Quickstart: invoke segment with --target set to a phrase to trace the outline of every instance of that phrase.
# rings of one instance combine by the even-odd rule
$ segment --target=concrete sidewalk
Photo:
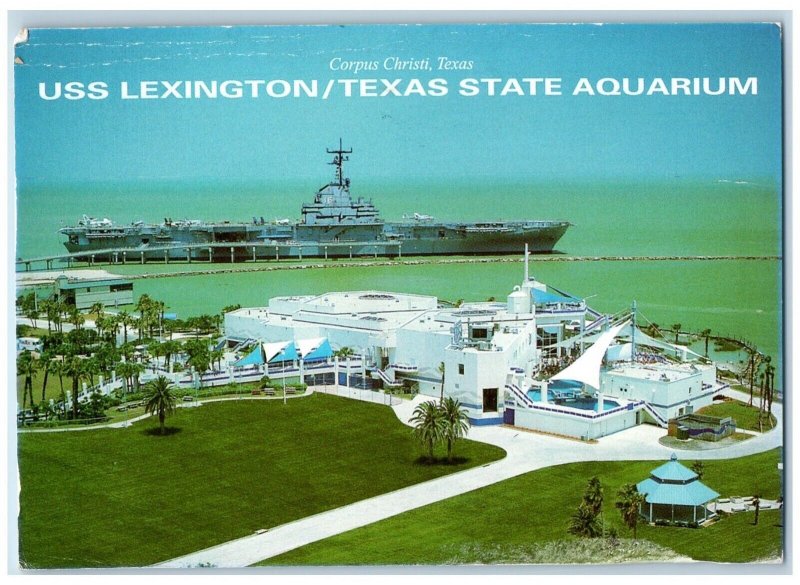
[[[273,528],[263,532],[154,565],[161,568],[183,568],[203,566],[226,567],[245,567],[305,545],[415,509],[532,471],[550,466],[581,461],[644,460],[667,460],[676,449],[663,446],[657,441],[666,431],[649,425],[640,425],[603,438],[594,444],[502,427],[471,427],[468,438],[498,446],[506,450],[507,456],[502,460],[381,495]],[[778,427],[767,433],[731,446],[711,451],[683,451],[677,455],[696,459],[726,459],[766,451],[782,444],[782,426],[779,421]],[[415,406],[431,397],[417,396],[413,401],[405,401],[393,407],[399,419],[407,425]],[[772,409],[778,420],[782,421],[782,405],[776,403]],[[742,394],[730,390],[729,395],[741,399]]]

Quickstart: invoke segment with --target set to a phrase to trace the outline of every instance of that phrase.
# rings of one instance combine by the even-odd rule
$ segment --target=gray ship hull
[[[467,227],[446,230],[444,235],[433,237],[388,237],[368,239],[339,238],[322,241],[262,237],[244,240],[215,239],[214,232],[177,241],[175,237],[167,241],[154,240],[131,234],[121,237],[97,239],[81,243],[66,242],[65,246],[70,253],[79,254],[75,259],[80,261],[121,263],[185,261],[232,262],[318,258],[394,257],[406,256],[515,254],[527,244],[533,253],[550,253],[570,225],[560,221],[557,225],[496,231],[476,228],[480,231],[469,231]]]
[[[180,261],[234,262],[251,260],[321,258],[347,258],[369,256],[482,255],[519,253],[527,244],[531,252],[550,253],[571,224],[563,221],[440,222],[427,215],[413,214],[411,221],[392,223],[383,221],[371,200],[350,195],[350,179],[343,175],[343,166],[353,149],[343,149],[340,139],[339,149],[327,149],[327,153],[333,155],[334,179],[317,191],[313,201],[302,205],[300,222],[292,223],[287,220],[270,222],[254,217],[252,223],[212,222],[164,219],[162,224],[135,223],[128,225],[119,225],[107,219],[98,219],[85,216],[79,225],[60,229],[68,238],[64,245],[78,260],[119,262]]]

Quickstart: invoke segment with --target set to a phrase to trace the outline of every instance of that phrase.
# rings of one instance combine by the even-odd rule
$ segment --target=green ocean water
[[[558,244],[556,252],[572,256],[687,256],[700,255],[781,256],[781,211],[779,186],[764,180],[722,182],[715,180],[614,181],[563,184],[501,183],[488,179],[483,183],[441,183],[352,185],[353,196],[371,197],[387,221],[400,220],[404,213],[428,213],[441,220],[566,219],[574,224]],[[781,263],[777,260],[538,262],[534,257],[530,271],[539,279],[583,298],[600,311],[617,312],[636,300],[643,316],[666,327],[678,322],[687,330],[705,329],[750,339],[770,355],[781,355]],[[60,226],[75,223],[82,213],[127,222],[138,220],[159,222],[163,217],[218,220],[297,218],[301,203],[309,200],[323,182],[310,180],[257,185],[146,183],[75,185],[32,185],[21,188],[18,197],[18,258],[61,253],[63,238],[57,233]],[[374,289],[436,295],[444,299],[484,300],[492,295],[500,300],[522,279],[522,262],[338,268],[192,276],[136,280],[136,294],[146,293],[162,300],[180,316],[218,312],[225,304],[265,305],[271,296],[290,294],[316,294],[331,290]],[[168,272],[204,267],[197,263],[115,267],[109,269],[119,273]]]
[[[740,184],[715,180],[618,181],[562,183],[502,182],[488,178],[483,182],[394,184],[390,183],[352,184],[353,197],[371,198],[387,221],[400,221],[403,215],[417,212],[432,215],[439,220],[564,219],[574,224],[558,244],[556,250],[573,255],[695,255],[700,254],[777,255],[780,248],[780,214],[779,187],[767,180],[752,180]],[[301,204],[311,200],[324,179],[257,184],[146,182],[75,184],[31,184],[21,186],[18,197],[18,257],[36,257],[64,251],[60,227],[75,224],[83,214],[127,223],[139,220],[157,223],[165,218],[244,221],[263,216],[267,220],[299,217]]]

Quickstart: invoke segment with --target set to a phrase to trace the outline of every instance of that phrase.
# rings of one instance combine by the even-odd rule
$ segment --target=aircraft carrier
[[[550,253],[571,224],[565,221],[526,220],[510,221],[462,222],[439,221],[431,216],[415,213],[401,222],[385,222],[371,201],[350,196],[350,179],[344,176],[343,167],[353,150],[343,148],[340,140],[339,147],[325,151],[334,158],[328,163],[334,167],[334,179],[318,190],[312,202],[302,204],[300,221],[281,220],[265,221],[263,217],[254,217],[248,222],[214,222],[166,218],[159,225],[142,222],[119,224],[109,219],[84,216],[77,225],[62,228],[60,232],[67,236],[66,248],[72,254],[86,252],[86,256],[76,256],[77,260],[124,262],[126,257],[143,261],[168,261],[173,260],[223,262],[274,259],[333,258],[371,256],[473,255],[515,254],[527,244],[532,252]]]

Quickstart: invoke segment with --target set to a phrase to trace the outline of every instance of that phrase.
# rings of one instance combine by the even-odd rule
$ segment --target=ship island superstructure
[[[532,252],[550,253],[571,224],[566,221],[533,220],[474,222],[441,222],[431,216],[415,213],[405,222],[385,222],[371,200],[351,197],[351,182],[344,174],[344,166],[353,150],[343,148],[341,139],[338,148],[325,150],[334,157],[328,164],[334,166],[334,178],[316,192],[313,202],[302,204],[300,221],[281,220],[265,221],[262,215],[249,222],[213,222],[165,218],[159,225],[139,221],[128,224],[118,224],[107,218],[98,219],[86,216],[76,225],[62,228],[60,232],[68,237],[65,246],[70,253],[87,253],[76,260],[124,262],[126,258],[131,261],[174,260],[229,262],[263,259],[342,258],[364,256],[475,255],[513,254],[527,244]]]

